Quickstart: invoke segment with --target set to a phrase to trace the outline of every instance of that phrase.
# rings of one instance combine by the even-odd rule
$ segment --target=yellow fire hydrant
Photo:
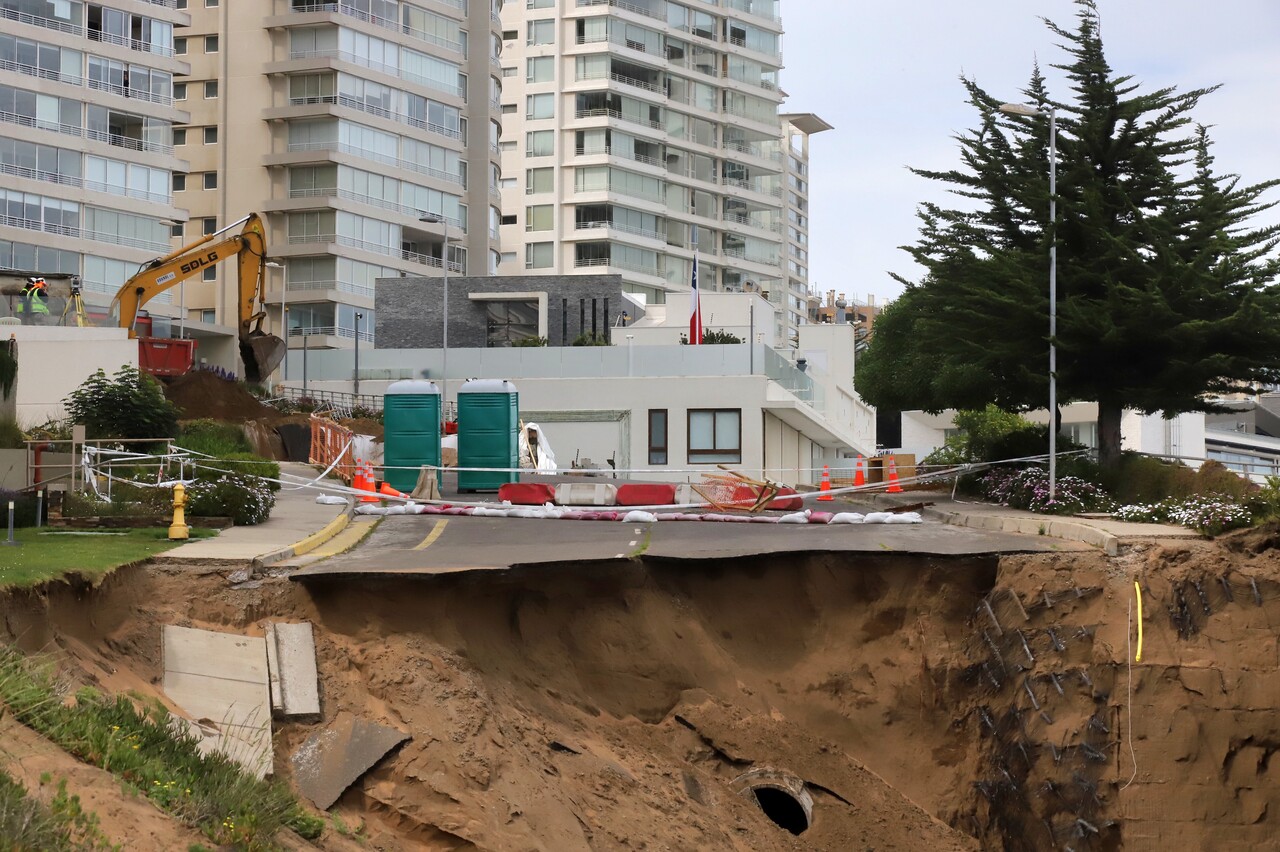
[[[173,506],[174,510],[172,523],[168,531],[168,540],[186,540],[189,536],[189,528],[185,521],[185,488],[183,484],[179,483],[174,486]]]

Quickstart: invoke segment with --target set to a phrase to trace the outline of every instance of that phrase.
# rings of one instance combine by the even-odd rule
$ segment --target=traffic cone
[[[857,459],[854,483],[854,487],[860,487],[865,485],[864,465],[864,458],[859,454]]]
[[[377,493],[390,497],[401,498],[406,498],[408,495],[398,491],[385,481],[383,481]]]
[[[831,487],[829,469],[829,465],[824,465],[823,472],[820,484],[820,495],[816,500],[823,501],[833,501],[834,499],[830,493]]]
[[[901,493],[903,490],[899,483],[894,457],[890,455],[889,460],[888,487],[885,493]]]
[[[350,487],[355,490],[368,490],[364,480],[364,469],[363,462],[357,458],[355,464]]]
[[[375,502],[379,502],[379,498],[376,495],[374,475],[371,463],[366,461],[364,465],[363,488],[361,489],[369,493],[359,499],[363,503]]]

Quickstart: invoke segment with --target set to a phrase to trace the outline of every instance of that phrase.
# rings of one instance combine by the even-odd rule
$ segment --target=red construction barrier
[[[499,486],[498,497],[499,501],[509,502],[515,505],[533,505],[540,506],[547,503],[554,503],[555,493],[554,485],[543,483],[505,483]]]
[[[622,484],[617,487],[617,505],[624,506],[675,505],[676,486],[672,484]]]
[[[777,495],[769,504],[767,508],[774,510],[797,511],[804,508],[803,502],[803,498],[799,496],[796,490],[787,486],[783,486],[778,489]]]

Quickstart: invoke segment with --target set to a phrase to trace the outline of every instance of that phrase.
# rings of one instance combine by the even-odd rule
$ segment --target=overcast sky
[[[1067,93],[1059,72],[1047,66],[1066,59],[1041,17],[1074,31],[1076,6],[1069,0],[898,0],[892,4],[846,0],[783,0],[786,111],[816,113],[836,127],[811,139],[810,283],[819,293],[834,289],[864,302],[873,293],[879,303],[902,292],[889,270],[917,281],[920,269],[899,246],[916,241],[915,208],[920,201],[945,199],[934,184],[907,172],[909,166],[944,170],[959,163],[954,133],[977,126],[976,113],[966,105],[959,75],[970,76],[994,96],[1018,101],[1037,58],[1048,77],[1051,95],[1062,101]],[[1210,126],[1217,171],[1239,174],[1247,184],[1280,177],[1280,1],[1270,0],[1099,0],[1103,41],[1111,68],[1144,84],[1144,90],[1175,85],[1180,91],[1222,84],[1224,88],[1202,100],[1194,119]]]

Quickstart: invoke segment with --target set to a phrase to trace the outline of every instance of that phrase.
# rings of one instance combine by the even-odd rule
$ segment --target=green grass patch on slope
[[[278,849],[276,834],[286,827],[311,840],[321,835],[327,821],[308,813],[284,784],[260,780],[220,753],[200,754],[196,739],[177,724],[157,701],[141,707],[125,696],[109,697],[87,687],[75,692],[74,701],[67,700],[69,687],[58,678],[51,667],[36,665],[12,647],[0,647],[0,698],[17,719],[79,759],[111,772],[165,811],[203,832],[212,842],[247,852]]]
[[[78,796],[68,794],[65,780],[60,781],[52,801],[46,804],[29,795],[23,785],[4,772],[0,770],[0,847],[9,850],[40,850],[44,852],[118,852],[120,847],[111,843],[100,830],[97,816],[82,809]]]
[[[184,543],[169,541],[167,528],[155,528],[113,531],[56,530],[48,528],[19,528],[13,533],[20,546],[0,545],[0,586],[28,586],[72,572],[92,577],[104,574],[120,566],[140,561]],[[213,536],[215,531],[194,528],[190,530],[191,539]],[[0,542],[7,540],[7,529],[0,529]]]

